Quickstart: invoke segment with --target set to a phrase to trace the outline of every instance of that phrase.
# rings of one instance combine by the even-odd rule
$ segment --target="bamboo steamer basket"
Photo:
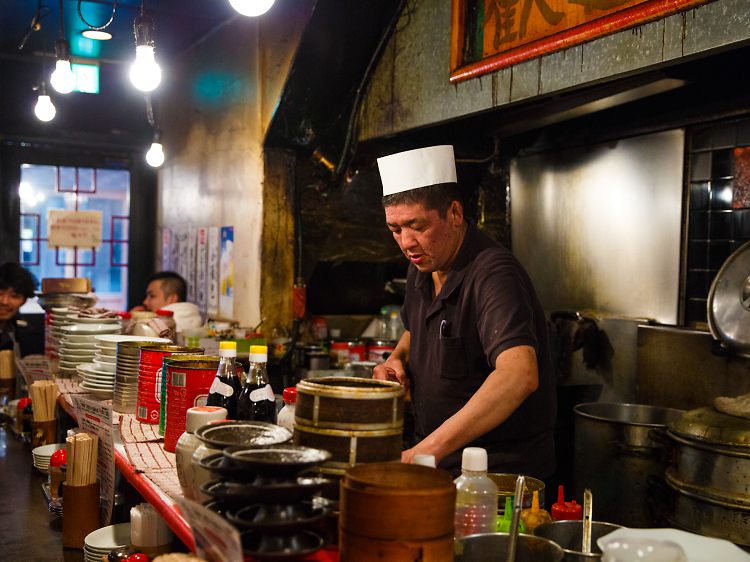
[[[295,410],[295,424],[307,427],[350,431],[379,431],[403,427],[404,390],[398,382],[364,379],[357,377],[326,377],[313,380],[303,380],[297,386],[297,394]]]
[[[400,540],[381,540],[355,535],[340,528],[339,533],[339,558],[341,562],[454,562],[454,538],[453,533],[437,539],[416,541]]]
[[[343,529],[355,534],[383,540],[422,540],[435,539],[454,532],[454,518],[456,491],[452,476],[446,471],[421,466],[397,463],[373,463],[348,469],[341,484],[339,525]]]
[[[378,431],[345,431],[329,429],[321,429],[294,424],[294,444],[302,446],[328,450],[332,455],[331,459],[318,468],[326,469],[343,470],[357,464],[400,460],[402,449],[402,439],[403,427]]]
[[[452,476],[448,472],[427,467],[395,463],[373,463],[348,469],[340,487],[339,546],[342,561],[399,560],[452,561],[456,491]]]

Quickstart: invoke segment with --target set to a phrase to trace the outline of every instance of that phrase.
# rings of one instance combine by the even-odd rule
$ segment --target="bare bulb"
[[[131,67],[130,76],[131,81],[135,87],[142,91],[152,91],[159,85],[161,78],[161,70],[159,66],[155,61],[154,52],[154,48],[146,45],[140,45],[136,47],[136,60]]]
[[[159,143],[152,143],[151,149],[147,152],[146,157],[147,163],[153,167],[158,167],[162,165],[165,159],[162,145]]]
[[[49,95],[41,95],[38,97],[38,101],[35,107],[35,113],[38,119],[46,122],[52,120],[55,116],[56,110],[50,99]]]
[[[257,17],[267,12],[271,8],[274,3],[274,0],[230,0],[230,3],[236,11],[243,15],[251,17]]]
[[[56,70],[51,74],[50,82],[53,87],[58,93],[65,94],[72,92],[75,89],[77,80],[75,75],[72,71],[70,61],[66,60],[56,60]]]

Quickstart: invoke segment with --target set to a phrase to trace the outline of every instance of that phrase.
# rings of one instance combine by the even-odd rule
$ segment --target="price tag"
[[[215,562],[243,562],[243,556],[240,535],[236,528],[215,513],[195,501],[185,498],[175,498],[184,516],[191,528],[196,546],[196,554],[200,559]]]

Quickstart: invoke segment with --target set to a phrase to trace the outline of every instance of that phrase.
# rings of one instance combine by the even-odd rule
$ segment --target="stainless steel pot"
[[[505,533],[486,534],[472,535],[455,540],[454,547],[454,562],[497,562],[506,560],[509,543],[509,535]],[[562,560],[564,554],[562,548],[550,540],[525,534],[519,534],[514,562],[558,562]]]
[[[666,473],[666,482],[674,492],[672,500],[663,508],[665,517],[677,527],[699,534],[728,540],[741,545],[750,546],[750,499],[734,494],[729,494],[695,486],[675,478],[675,472],[671,467]]]
[[[612,524],[600,522],[593,522],[591,536],[592,553],[588,554],[582,553],[582,545],[583,525],[581,521],[556,521],[540,525],[534,531],[535,536],[548,539],[557,544],[564,550],[563,562],[588,562],[597,561],[602,558],[602,553],[597,544],[598,539],[622,527]]]
[[[647,477],[663,475],[668,463],[659,444],[649,437],[649,430],[663,428],[684,414],[679,410],[640,405],[612,403],[589,403],[575,406],[574,499],[582,502],[584,488],[590,488],[596,501],[596,519],[629,527],[643,528],[652,526],[646,498]]]
[[[666,429],[654,430],[650,436],[667,448],[673,469],[673,474],[676,479],[689,485],[740,495],[750,500],[750,421],[721,413],[710,407],[687,412]]]

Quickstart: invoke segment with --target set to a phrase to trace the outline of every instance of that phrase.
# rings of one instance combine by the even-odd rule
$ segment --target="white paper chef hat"
[[[385,196],[427,186],[443,183],[457,183],[453,146],[447,145],[441,145],[412,150],[383,157],[377,160],[383,186],[383,195]]]

